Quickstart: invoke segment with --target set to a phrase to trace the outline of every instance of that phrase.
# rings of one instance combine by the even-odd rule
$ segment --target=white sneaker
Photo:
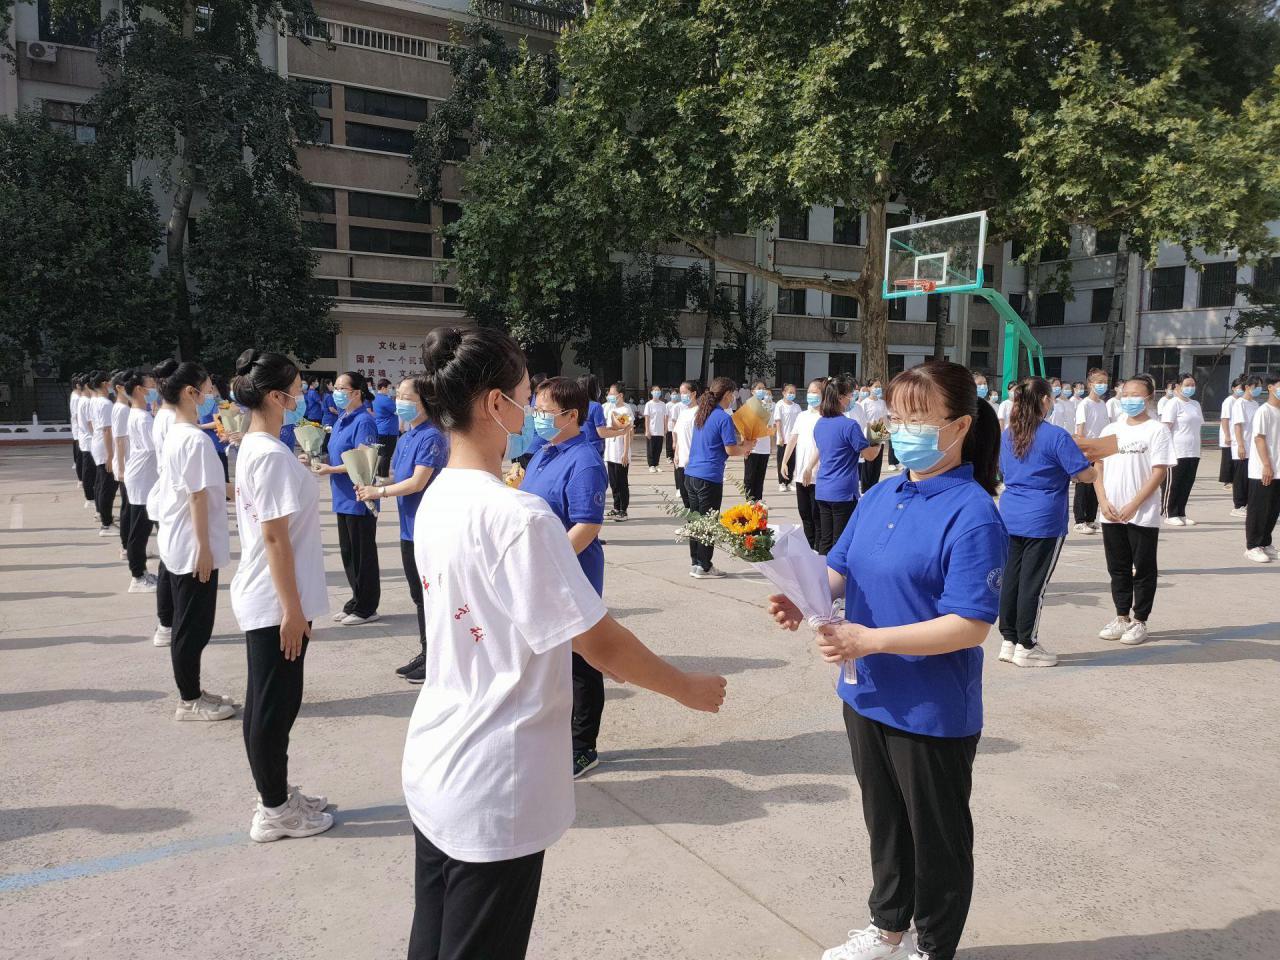
[[[1011,662],[1017,667],[1050,667],[1058,665],[1058,657],[1044,648],[1042,644],[1038,643],[1029,648],[1017,644]]]
[[[182,721],[219,721],[229,719],[235,715],[235,709],[230,705],[203,693],[200,697],[190,701],[181,700],[175,712],[175,720]]]
[[[782,493],[787,492],[788,488],[788,484],[778,484],[778,492]]]
[[[119,552],[119,559],[128,561],[128,552],[126,548],[121,548]]]
[[[1131,625],[1131,621],[1116,617],[1099,631],[1098,636],[1102,639],[1110,641],[1119,640],[1126,632]]]
[[[1280,555],[1274,546],[1267,546],[1262,548],[1272,560],[1276,560]]]
[[[163,626],[158,624],[152,638],[153,645],[157,647],[166,647],[171,645],[172,639],[172,628]]]
[[[998,659],[1001,662],[1012,662],[1016,644],[1005,639],[1001,644]]]
[[[1242,507],[1238,508],[1231,510],[1229,515],[1234,518],[1243,518],[1247,516],[1247,507]]]
[[[722,578],[726,575],[713,565],[708,569],[705,570],[699,566],[695,565],[691,572],[691,576],[696,579],[713,579]]]
[[[1181,519],[1184,526],[1190,527],[1197,525],[1195,520],[1185,516],[1184,515]]]
[[[1096,520],[1089,523],[1094,533],[1098,533],[1101,531],[1102,527],[1101,521]]]
[[[138,593],[155,593],[157,588],[155,582],[150,581],[146,575],[142,577],[132,578],[129,586],[127,592],[131,594]]]
[[[334,622],[341,623],[348,615],[345,610],[341,609],[331,617]]]
[[[83,508],[87,510],[91,510],[95,508],[95,501],[91,500],[85,500],[83,503]]]
[[[1166,517],[1165,522],[1166,526],[1180,527],[1186,525],[1183,519],[1179,517]]]
[[[884,938],[881,931],[872,924],[865,929],[849,931],[848,939],[845,943],[827,950],[822,954],[822,960],[908,960],[913,946],[909,932],[904,934],[901,943],[893,944]]]
[[[1269,563],[1273,560],[1264,548],[1259,547],[1257,548],[1247,549],[1244,553],[1245,558],[1258,563]]]
[[[1131,624],[1120,638],[1120,642],[1130,645],[1138,645],[1144,642],[1148,639],[1148,629],[1145,623],[1135,620]]]
[[[113,525],[100,526],[98,533],[98,537],[106,537],[118,535],[118,529]]]
[[[380,615],[375,611],[366,617],[362,617],[355,613],[345,615],[341,622],[344,625],[358,625],[376,622],[380,619]]]
[[[256,842],[265,843],[288,837],[295,838],[309,837],[326,831],[332,827],[334,822],[331,814],[309,809],[300,802],[295,791],[289,798],[278,813],[272,814],[259,803],[256,808],[250,830],[250,838]]]
[[[308,795],[302,792],[300,787],[290,784],[289,789],[290,799],[296,797],[299,804],[307,810],[317,812],[323,811],[328,805],[328,798],[323,795]],[[261,805],[261,796],[255,798],[254,809]]]
[[[1090,524],[1086,523],[1079,523],[1074,526],[1074,532],[1083,535],[1091,535],[1096,532]]]
[[[786,492],[789,493],[793,492],[793,485],[789,484],[786,487]]]

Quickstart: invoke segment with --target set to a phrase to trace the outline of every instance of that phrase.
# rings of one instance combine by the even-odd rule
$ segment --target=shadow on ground
[[[187,822],[192,818],[187,811],[170,807],[151,807],[125,808],[102,804],[74,804],[57,806],[0,809],[0,842],[68,830],[86,830],[106,834],[138,834],[164,832]]]
[[[580,804],[575,827],[585,829],[637,826],[648,824],[689,824],[719,826],[765,818],[773,807],[797,804],[820,804],[847,803],[850,792],[841,786],[821,783],[790,784],[758,790],[744,788],[721,778],[706,776],[660,776],[635,780],[588,780],[581,783],[597,790],[611,801],[607,806]]]
[[[91,688],[19,692],[0,694],[0,712],[34,709],[75,702],[110,703],[133,703],[160,700],[169,696],[164,691],[136,690],[115,691]]]

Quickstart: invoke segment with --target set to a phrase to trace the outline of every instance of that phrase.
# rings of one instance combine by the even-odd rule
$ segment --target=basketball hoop
[[[905,292],[912,290],[928,294],[936,291],[938,284],[936,280],[916,278],[897,278],[893,281],[895,288]]]

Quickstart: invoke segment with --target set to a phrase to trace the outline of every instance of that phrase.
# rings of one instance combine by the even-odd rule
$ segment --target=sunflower
[[[741,535],[751,532],[757,528],[757,517],[748,505],[743,504],[730,509],[721,515],[720,521],[721,525],[732,533]]]

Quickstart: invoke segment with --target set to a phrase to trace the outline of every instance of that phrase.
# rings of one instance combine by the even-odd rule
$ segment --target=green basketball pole
[[[993,289],[983,287],[968,292],[973,296],[980,297],[988,302],[1004,322],[1004,345],[1002,371],[1000,379],[1002,399],[1007,397],[1011,385],[1018,381],[1019,353],[1025,350],[1028,371],[1034,376],[1046,377],[1043,349],[1026,324],[1002,294]]]

